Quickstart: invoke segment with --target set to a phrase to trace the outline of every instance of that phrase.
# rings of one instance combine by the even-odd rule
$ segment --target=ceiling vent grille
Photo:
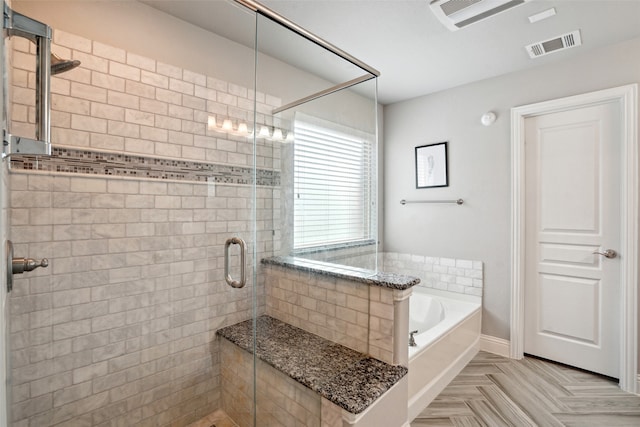
[[[531,44],[525,47],[530,57],[535,58],[546,55],[550,53],[556,52],[578,46],[582,44],[580,32],[581,31],[577,30],[572,32],[543,41]]]
[[[532,0],[431,0],[430,5],[431,9],[434,14],[449,30],[454,31],[485,19],[524,3]]]

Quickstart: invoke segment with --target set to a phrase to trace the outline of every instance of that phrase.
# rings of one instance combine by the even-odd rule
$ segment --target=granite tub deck
[[[321,275],[345,279],[370,285],[375,286],[398,290],[406,290],[420,283],[420,279],[417,277],[396,273],[378,272],[372,270],[318,261],[295,257],[280,256],[267,258],[261,260],[262,264],[279,266],[301,271],[311,272]]]
[[[259,359],[352,414],[360,414],[408,373],[407,367],[390,365],[361,353],[270,317],[264,315],[257,318],[257,331],[256,354]],[[226,339],[248,352],[253,353],[253,321],[249,320],[217,330],[217,335]]]

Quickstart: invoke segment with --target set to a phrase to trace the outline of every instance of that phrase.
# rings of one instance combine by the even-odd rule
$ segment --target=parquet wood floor
[[[513,426],[518,427],[541,426],[600,427],[629,426],[640,427],[640,396],[623,392],[618,388],[617,383],[603,377],[579,370],[530,357],[517,361],[481,351],[423,412],[411,423],[411,427],[472,427],[481,426],[494,427]]]

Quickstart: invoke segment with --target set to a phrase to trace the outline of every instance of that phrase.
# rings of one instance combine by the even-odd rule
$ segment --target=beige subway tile
[[[217,99],[217,92],[216,90],[205,87],[198,85],[196,85],[194,91],[194,95],[205,100],[214,101],[218,100]]]
[[[71,83],[67,80],[60,79],[55,77],[51,79],[51,94],[57,94],[66,96],[70,96],[71,92]]]
[[[182,105],[182,94],[178,93],[174,91],[160,88],[156,88],[156,100],[161,101],[167,103],[171,105]]]
[[[117,77],[121,77],[128,80],[140,81],[140,69],[138,68],[123,64],[118,62],[110,61],[109,66],[109,74]]]
[[[55,30],[53,36],[53,41],[58,45],[72,49],[77,50],[84,52],[90,53],[92,45],[91,41],[85,38],[78,36],[59,30]]]
[[[45,394],[60,390],[73,384],[71,372],[63,372],[65,373],[56,374],[30,382],[28,385],[30,389],[30,393],[31,397],[41,396]]]
[[[108,130],[109,134],[114,135],[133,138],[140,138],[140,126],[136,124],[128,123],[118,121],[108,120]]]
[[[156,61],[150,58],[132,53],[127,51],[127,55],[126,62],[127,64],[140,69],[153,72],[156,70]]]
[[[158,61],[157,66],[157,72],[162,75],[174,78],[181,79],[182,77],[182,69],[178,67],[164,63]]]
[[[51,194],[44,191],[32,191],[28,192],[20,191],[12,191],[10,199],[11,206],[15,208],[48,208],[52,206],[52,199]]]
[[[94,239],[111,238],[124,237],[125,233],[125,224],[93,224],[91,227],[91,238]]]
[[[77,147],[89,147],[90,136],[89,132],[66,129],[56,127],[52,127],[51,134],[51,140],[53,144],[58,144],[69,145]],[[29,135],[18,129],[13,129],[18,133],[22,135]]]
[[[137,110],[127,109],[125,111],[125,121],[131,123],[148,126],[154,126],[155,118],[154,114]]]
[[[104,103],[107,102],[107,90],[103,88],[92,86],[91,85],[77,82],[71,82],[71,89],[70,93],[73,98],[78,98],[91,101],[100,102]]]
[[[91,255],[102,254],[107,252],[108,244],[106,240],[77,240],[72,242],[72,255],[76,256],[83,255]]]
[[[146,140],[161,142],[168,142],[168,134],[167,130],[163,129],[159,129],[154,127],[144,126],[140,126],[140,138]]]
[[[204,113],[206,109],[206,100],[193,96],[187,95],[183,95],[182,100],[182,105],[185,107],[194,109],[199,110]]]
[[[237,97],[233,95],[226,93],[218,92],[217,96],[217,100],[218,102],[227,106],[237,106]]]
[[[182,132],[190,134],[205,136],[206,132],[206,123],[200,123],[193,121],[186,120],[182,120]],[[193,140],[193,136],[191,139]]]
[[[88,382],[93,379],[98,377],[102,377],[108,374],[108,366],[107,362],[99,362],[97,363],[93,363],[90,365],[78,368],[73,370],[72,374],[73,384],[78,384]],[[59,389],[63,387],[57,388]]]
[[[129,153],[152,154],[155,152],[155,143],[152,141],[147,141],[143,139],[126,138],[124,147],[125,151]]]
[[[87,303],[91,301],[91,292],[89,288],[85,288],[83,289],[76,289],[65,291],[58,291],[53,293],[52,302],[54,307],[63,307],[67,306]]]
[[[126,376],[126,372],[116,372],[118,373],[109,374],[105,376],[100,377],[93,380],[93,389],[94,393],[99,393],[116,387],[125,383],[127,379]]]
[[[173,78],[169,78],[169,89],[172,91],[188,95],[194,95],[194,84],[181,80]]]
[[[91,75],[92,71],[83,67],[80,67],[73,69],[57,76],[57,78],[70,81],[71,82],[79,83],[87,85],[91,85]]]
[[[97,133],[106,133],[107,127],[107,122],[105,119],[81,115],[73,114],[71,116],[71,128],[76,130],[92,132]]]
[[[101,194],[91,194],[91,206],[94,208],[108,208],[112,209],[117,208],[124,208],[124,194],[106,193],[107,189],[105,187],[105,193]],[[107,212],[110,214],[113,212]]]
[[[101,301],[97,302],[91,302],[83,304],[76,304],[71,307],[71,317],[74,321],[79,320],[88,319],[97,316],[104,315],[108,313],[108,303],[105,301]]]
[[[141,112],[142,111],[148,112],[161,115],[166,115],[168,112],[168,104],[157,100],[144,98],[140,98],[139,108]]]
[[[96,208],[92,209],[72,209],[72,224],[86,224],[105,223],[109,221],[109,211],[106,209],[99,209]],[[82,232],[87,231],[83,227]],[[82,234],[86,236],[86,232]],[[69,231],[64,229],[63,229],[63,231]]]
[[[97,149],[105,149],[117,151],[122,151],[124,148],[124,137],[119,136],[115,136],[104,134],[91,134],[90,139],[90,146]]]
[[[140,181],[140,194],[161,195],[167,194],[167,183],[144,181]]]
[[[124,282],[131,281],[142,278],[140,268],[138,267],[125,267],[127,268],[111,269],[109,272],[109,279],[110,283],[119,283]]]
[[[135,95],[140,97],[152,100],[154,99],[156,94],[156,90],[154,86],[149,85],[135,81],[127,80],[125,87],[125,92],[129,94]]]
[[[183,148],[182,146],[182,157],[186,159],[198,160],[203,161],[205,158],[205,150],[201,148],[184,146]]]
[[[169,130],[168,133],[168,141],[174,144],[179,144],[185,146],[189,146],[193,145],[194,135],[186,133],[173,131]]]
[[[116,120],[123,121],[125,118],[125,108],[121,107],[93,102],[91,105],[91,116],[104,119]]]
[[[113,90],[108,90],[107,95],[107,103],[113,105],[127,108],[138,109],[140,104],[140,98],[137,96],[125,93],[118,92]]]
[[[51,101],[51,105],[53,110],[72,113],[89,115],[91,112],[91,102],[87,100],[59,94],[52,94]]]
[[[60,340],[77,337],[83,335],[89,334],[91,331],[91,320],[87,319],[86,320],[74,321],[66,323],[59,324],[53,326],[53,340]]]
[[[58,407],[81,399],[90,396],[92,393],[92,385],[91,381],[86,381],[86,382],[67,387],[53,392],[53,403],[54,407]]]
[[[48,410],[52,408],[52,394],[47,394],[32,398],[22,402],[12,405],[13,414],[12,412],[13,421],[17,421],[26,418],[30,417]]]
[[[125,50],[108,45],[95,41],[93,41],[93,54],[99,57],[105,58],[111,60],[124,63],[126,60],[126,52]]]
[[[179,118],[162,115],[155,115],[155,126],[160,128],[172,130],[176,131],[180,131],[182,128],[182,122]],[[166,110],[165,113],[166,115]]]
[[[155,73],[143,70],[141,72],[141,82],[158,88],[167,89],[169,88],[169,78],[165,76]]]

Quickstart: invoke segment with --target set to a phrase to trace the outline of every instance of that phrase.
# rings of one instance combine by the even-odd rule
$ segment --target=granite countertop
[[[297,257],[288,257],[278,256],[276,257],[264,258],[261,262],[268,265],[274,265],[291,268],[298,270],[313,272],[318,274],[350,280],[377,286],[400,290],[404,290],[412,287],[420,283],[420,278],[396,273],[378,272],[371,270],[320,261],[311,260]]]
[[[260,359],[344,409],[353,414],[361,413],[386,391],[407,374],[408,370],[403,366],[393,366],[273,318],[265,315],[257,317],[257,355]],[[217,334],[253,354],[253,320],[248,320],[219,330]]]

